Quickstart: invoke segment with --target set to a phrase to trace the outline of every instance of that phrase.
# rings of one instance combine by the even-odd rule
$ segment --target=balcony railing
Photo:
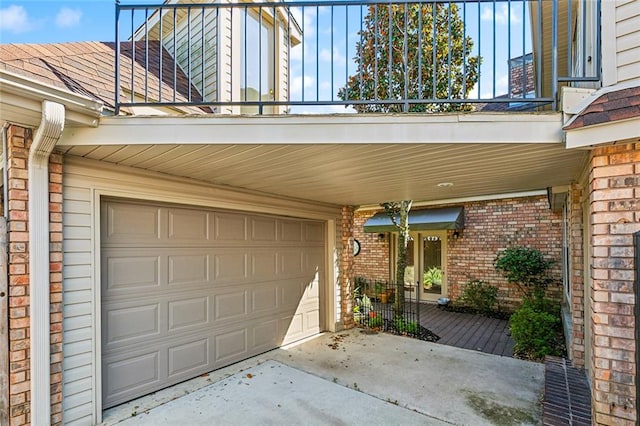
[[[557,0],[483,0],[445,1],[384,0],[302,1],[267,3],[206,3],[202,0],[188,0],[177,4],[148,5],[116,4],[116,87],[116,111],[123,107],[194,108],[198,111],[232,114],[263,114],[353,112],[422,112],[531,110],[554,109],[561,85],[587,85],[600,80],[600,0],[561,1]]]

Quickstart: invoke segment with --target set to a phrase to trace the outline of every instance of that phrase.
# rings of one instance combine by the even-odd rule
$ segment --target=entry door
[[[414,263],[417,273],[415,278],[418,288],[420,300],[430,301],[434,301],[439,298],[447,295],[446,252],[447,235],[446,231],[439,231],[422,231],[413,235],[414,245],[413,243]]]

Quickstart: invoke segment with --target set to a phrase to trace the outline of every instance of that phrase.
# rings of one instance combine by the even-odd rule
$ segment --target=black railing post
[[[114,64],[115,68],[114,91],[114,98],[115,116],[119,115],[120,103],[119,93],[120,81],[119,57],[120,55],[119,30],[119,25],[120,7],[119,0],[115,0],[115,53]]]

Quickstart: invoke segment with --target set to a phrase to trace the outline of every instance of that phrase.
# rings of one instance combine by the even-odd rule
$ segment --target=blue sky
[[[115,4],[113,0],[77,0],[73,1],[43,0],[0,0],[0,43],[44,43],[78,41],[110,41],[114,39]],[[140,0],[135,3],[158,3],[158,1]]]

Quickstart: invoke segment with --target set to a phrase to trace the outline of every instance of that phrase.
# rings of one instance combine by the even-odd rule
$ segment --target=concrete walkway
[[[286,424],[419,424],[504,425],[541,424],[540,398],[544,379],[544,365],[385,334],[366,334],[357,329],[340,333],[326,334],[302,343],[270,352],[112,409],[105,413],[105,424],[143,425]]]

